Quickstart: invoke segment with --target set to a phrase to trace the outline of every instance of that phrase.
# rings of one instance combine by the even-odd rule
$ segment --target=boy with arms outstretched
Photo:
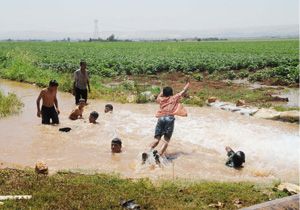
[[[190,84],[189,79],[187,79],[186,84],[182,91],[173,96],[173,89],[170,87],[164,87],[162,92],[158,96],[156,101],[160,106],[160,110],[155,114],[158,119],[155,130],[155,136],[154,134],[155,141],[151,145],[151,149],[154,149],[158,145],[160,141],[162,136],[164,136],[163,144],[160,151],[152,151],[155,158],[156,162],[159,162],[159,156],[163,155],[167,148],[172,135],[174,129],[175,115],[180,116],[187,117],[187,112],[180,102],[182,96],[186,93],[188,89]],[[147,152],[142,154],[143,164],[147,160],[148,156]]]

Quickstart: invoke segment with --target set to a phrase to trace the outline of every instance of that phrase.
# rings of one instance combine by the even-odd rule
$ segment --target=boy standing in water
[[[158,119],[155,130],[155,136],[154,134],[155,141],[151,145],[151,149],[154,149],[158,145],[160,141],[162,136],[164,136],[163,144],[159,152],[153,150],[153,154],[157,162],[159,162],[159,156],[163,155],[167,148],[172,135],[174,129],[175,115],[187,117],[187,112],[184,108],[180,103],[182,96],[186,93],[188,89],[190,84],[189,80],[187,80],[186,84],[182,91],[173,96],[173,89],[170,87],[164,87],[162,92],[158,96],[156,101],[160,106],[160,110],[155,114]],[[147,153],[143,153],[142,156],[143,162],[147,161],[148,156]]]
[[[80,99],[79,102],[79,104],[77,108],[73,110],[69,117],[69,119],[74,120],[78,120],[76,119],[82,118],[83,110],[83,109],[85,105],[85,99]]]
[[[38,117],[42,117],[42,124],[50,124],[50,119],[52,120],[52,124],[59,124],[59,120],[58,115],[60,112],[58,107],[58,103],[56,95],[57,93],[58,84],[56,80],[50,80],[48,88],[43,89],[38,97],[36,102],[37,106],[37,115]],[[42,104],[42,108],[40,110],[40,102],[41,98],[43,102]]]
[[[75,103],[77,104],[79,103],[79,99],[81,98],[85,99],[85,103],[86,101],[87,103],[88,91],[89,90],[90,93],[89,75],[87,69],[87,65],[85,61],[81,61],[80,64],[80,69],[76,70],[74,73],[74,80],[73,89],[75,97]],[[88,90],[87,89],[88,86]]]

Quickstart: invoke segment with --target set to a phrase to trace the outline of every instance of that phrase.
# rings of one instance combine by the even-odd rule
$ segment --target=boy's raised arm
[[[183,89],[180,93],[180,95],[182,95],[186,93],[189,88],[190,84],[189,77],[186,81],[186,84]]]

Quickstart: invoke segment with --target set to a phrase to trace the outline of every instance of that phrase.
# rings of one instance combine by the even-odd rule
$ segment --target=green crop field
[[[28,82],[43,87],[47,86],[50,79],[58,79],[61,91],[71,92],[73,81],[72,73],[79,68],[79,63],[82,59],[87,61],[91,77],[92,92],[89,97],[125,102],[131,101],[127,98],[131,95],[138,96],[134,101],[138,103],[147,101],[141,92],[150,90],[155,96],[160,88],[152,88],[150,84],[139,89],[137,85],[144,85],[148,82],[165,85],[175,81],[181,88],[184,75],[192,76],[194,82],[203,81],[198,83],[202,88],[198,88],[196,83],[192,92],[199,97],[186,101],[187,103],[203,105],[206,98],[212,95],[217,96],[224,100],[234,101],[240,98],[244,98],[251,103],[264,103],[266,97],[263,92],[256,92],[253,96],[252,91],[242,87],[237,90],[229,86],[223,87],[221,92],[210,85],[202,85],[211,81],[222,85],[224,79],[247,79],[251,81],[257,81],[273,85],[296,86],[299,82],[299,40],[271,40],[267,41],[228,41],[206,42],[0,42],[0,78]],[[118,82],[118,87],[110,87],[110,83]],[[133,83],[127,83],[129,78]],[[156,75],[155,78],[149,75]],[[180,72],[175,74],[169,73]]]
[[[97,42],[81,42],[77,43],[57,42],[4,42],[0,43],[0,65],[4,68],[8,67],[11,59],[17,53],[29,55],[33,64],[37,67],[43,69],[50,69],[59,72],[67,73],[72,72],[77,68],[80,60],[83,59],[87,61],[91,74],[108,77],[120,75],[153,74],[161,72],[169,72],[178,71],[186,73],[204,72],[205,71],[209,73],[235,70],[240,70],[255,71],[267,68],[274,69],[265,75],[259,75],[251,79],[258,80],[268,76],[281,76],[285,79],[294,82],[299,80],[297,65],[299,65],[299,40],[277,40],[275,41],[233,41],[211,42]],[[247,77],[248,73],[244,75],[239,76]]]

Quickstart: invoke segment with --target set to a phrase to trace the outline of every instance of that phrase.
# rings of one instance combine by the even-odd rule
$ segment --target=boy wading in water
[[[175,115],[180,116],[187,117],[187,112],[184,108],[180,103],[182,97],[187,91],[189,87],[190,83],[188,78],[186,84],[182,91],[173,96],[173,89],[170,87],[164,87],[162,92],[158,96],[156,101],[160,106],[160,110],[155,114],[158,119],[155,130],[155,136],[154,134],[155,141],[151,145],[151,149],[154,149],[158,145],[160,141],[162,136],[164,136],[163,144],[159,152],[155,150],[153,152],[154,157],[157,163],[159,163],[159,156],[163,155],[167,148],[170,140],[172,136],[174,128]],[[143,164],[147,160],[148,154],[143,152],[142,156]]]
[[[81,61],[80,64],[80,69],[79,69],[74,72],[74,76],[73,93],[75,96],[75,103],[78,104],[80,99],[82,98],[86,100],[84,101],[87,102],[88,92],[89,89],[89,93],[90,91],[89,77],[87,69],[87,65],[85,61]],[[87,86],[88,88],[88,90],[87,91]]]
[[[38,117],[42,117],[42,124],[50,124],[50,119],[52,120],[52,124],[59,124],[59,120],[58,115],[60,112],[58,107],[58,103],[56,95],[57,95],[57,90],[58,84],[56,80],[50,80],[48,88],[43,89],[38,97],[36,102],[37,106],[37,115]],[[43,102],[42,104],[42,108],[40,110],[40,102],[41,98]]]

